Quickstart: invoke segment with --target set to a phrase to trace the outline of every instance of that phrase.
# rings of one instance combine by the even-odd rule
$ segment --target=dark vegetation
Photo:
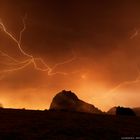
[[[121,107],[120,106],[116,108],[116,115],[123,115],[132,116],[136,116],[135,112],[131,109],[129,108],[127,108]]]
[[[120,116],[100,114],[83,113],[66,111],[43,111],[19,109],[0,109],[0,140],[114,140],[121,139],[121,137],[126,136],[140,136],[140,117],[132,116]]]
[[[124,113],[123,114],[116,111],[117,107],[113,107],[107,111],[107,114],[114,115],[118,114],[119,115],[128,115],[130,114]],[[140,107],[136,107],[138,108],[130,108],[128,109],[131,110],[132,114],[132,116],[140,116]],[[125,110],[125,109],[126,108],[122,107],[120,108],[124,108],[123,110]],[[128,108],[126,109],[127,111]],[[122,112],[122,111],[121,110],[121,112]],[[125,112],[126,112],[126,111],[125,111]]]
[[[134,113],[135,111],[136,116],[140,116],[140,107],[135,107],[137,108],[133,108]]]

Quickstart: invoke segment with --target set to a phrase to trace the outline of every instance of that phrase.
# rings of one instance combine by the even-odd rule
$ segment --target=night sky
[[[140,1],[136,0],[86,0],[15,0],[0,0],[0,18],[7,30],[11,34],[18,40],[20,32],[23,28],[23,24],[22,20],[25,19],[26,28],[22,35],[21,46],[24,51],[35,58],[41,58],[50,68],[56,65],[56,68],[52,70],[51,74],[47,71],[42,71],[45,66],[40,61],[35,60],[37,67],[42,69],[40,70],[36,69],[33,63],[31,63],[22,69],[11,71],[6,71],[24,66],[24,64],[17,65],[13,64],[12,60],[5,56],[2,52],[13,58],[14,58],[21,62],[29,59],[29,57],[23,54],[19,49],[16,43],[3,31],[2,26],[0,26],[0,102],[5,107],[20,108],[43,109],[48,108],[52,99],[55,94],[64,89],[71,90],[77,94],[80,99],[93,104],[103,110],[108,110],[110,107],[118,105],[124,106],[135,107],[140,106],[139,102],[140,94],[140,13]]]

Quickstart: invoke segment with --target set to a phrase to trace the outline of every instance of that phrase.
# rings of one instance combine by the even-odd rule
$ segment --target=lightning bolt
[[[25,30],[26,30],[26,26],[25,21],[27,17],[27,15],[24,15],[26,16],[22,19],[23,27],[19,34],[19,39],[17,39],[8,31],[6,27],[2,21],[1,19],[0,22],[0,27],[1,31],[3,31],[17,46],[19,50],[22,54],[22,55],[26,57],[27,58],[23,61],[20,61],[17,59],[0,50],[0,54],[3,56],[8,58],[12,63],[6,65],[10,65],[17,66],[16,68],[9,69],[0,71],[1,75],[3,73],[16,71],[19,70],[23,69],[30,65],[30,64],[34,64],[33,65],[35,69],[36,70],[43,71],[47,71],[47,72],[49,76],[57,74],[67,75],[69,73],[59,71],[55,71],[55,69],[61,65],[67,64],[70,63],[76,59],[76,57],[75,53],[71,53],[73,54],[72,58],[69,59],[65,61],[57,63],[52,67],[51,67],[41,58],[35,58],[32,54],[28,54],[27,51],[26,53],[22,47],[22,43],[21,45],[22,40],[22,36]],[[37,61],[44,66],[43,67],[43,68],[38,66],[37,62],[35,61]]]
[[[140,71],[137,63],[136,65],[137,70],[138,74],[137,77],[133,80],[129,80],[122,82],[110,90],[109,89],[109,93],[113,93],[114,92],[120,88],[124,86],[125,86],[138,83],[140,82]],[[130,37],[130,39],[132,39],[139,35],[139,29],[133,29],[135,30],[134,35],[133,33]]]
[[[109,91],[109,93],[113,93],[114,92],[120,88],[124,86],[125,86],[138,83],[140,82],[140,71],[137,63],[136,65],[137,70],[138,74],[137,77],[133,80],[128,80],[121,83],[116,86]],[[134,35],[133,33],[130,37],[130,39],[132,39],[139,35],[139,29],[135,29]]]
[[[134,80],[131,80],[125,81],[119,84],[110,90],[109,93],[113,93],[114,92],[120,88],[125,86],[135,84],[140,82],[140,71],[138,67],[138,64],[137,66],[136,69],[137,67],[137,72],[138,74]]]
[[[99,100],[104,100],[107,107],[110,107],[110,102],[113,102],[113,104],[115,99],[116,99],[117,92],[114,91],[117,91],[121,88],[123,87],[132,85],[140,83],[140,70],[138,66],[138,64],[136,64],[136,67],[137,71],[136,69],[137,75],[133,80],[127,80],[122,82],[118,84],[114,87],[108,90],[106,90],[104,94],[101,94],[101,96],[98,96]],[[87,101],[92,104],[94,100],[96,97],[91,96],[89,100]],[[109,98],[109,102],[108,100]]]
[[[130,37],[130,39],[132,39],[139,35],[139,30],[137,29],[135,29],[134,35],[133,33]]]

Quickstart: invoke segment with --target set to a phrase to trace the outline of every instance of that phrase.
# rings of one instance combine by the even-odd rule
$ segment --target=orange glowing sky
[[[139,102],[140,94],[140,17],[140,1],[122,1],[117,0],[112,2],[111,0],[106,2],[97,0],[87,1],[82,0],[74,1],[73,0],[65,2],[64,0],[59,1],[55,0],[50,1],[42,0],[21,0],[20,2],[17,0],[1,0],[0,3],[0,90],[0,102],[4,107],[19,108],[42,109],[48,108],[52,99],[55,94],[64,89],[71,90],[77,94],[80,99],[93,104],[102,110],[107,110],[113,106],[119,105],[133,107],[140,106]]]

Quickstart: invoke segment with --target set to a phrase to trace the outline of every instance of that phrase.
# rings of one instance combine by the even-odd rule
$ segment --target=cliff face
[[[102,111],[95,107],[94,106],[94,105],[89,104],[79,99],[78,98],[73,92],[69,91],[67,91],[63,90],[63,91],[57,94],[56,95],[53,99],[51,104],[50,106],[50,110],[58,110],[73,111],[81,112],[94,113],[98,113],[98,114],[102,113]]]

